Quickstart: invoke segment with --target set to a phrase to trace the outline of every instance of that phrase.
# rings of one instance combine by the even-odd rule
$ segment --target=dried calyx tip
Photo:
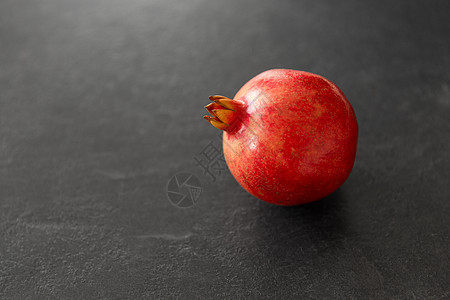
[[[205,119],[218,129],[225,130],[231,123],[236,117],[236,112],[240,110],[243,106],[242,102],[230,99],[226,97],[218,95],[213,95],[208,98],[213,102],[205,106],[205,107],[212,116],[204,116]]]

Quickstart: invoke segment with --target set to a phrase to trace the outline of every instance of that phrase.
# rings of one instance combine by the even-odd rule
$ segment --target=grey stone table
[[[0,299],[250,298],[417,299],[448,299],[450,295],[449,273],[450,81],[450,1],[313,1],[99,0],[1,0],[0,11]],[[338,84],[353,104],[361,128],[356,164],[347,182],[334,194],[316,203],[290,208],[272,206],[250,196],[237,184],[226,168],[210,168],[208,174],[197,162],[207,149],[219,149],[217,131],[202,119],[210,93],[231,96],[251,77],[269,68],[292,68],[321,74]],[[182,172],[192,174],[194,201],[184,209],[170,203],[167,191],[175,188],[169,179]]]

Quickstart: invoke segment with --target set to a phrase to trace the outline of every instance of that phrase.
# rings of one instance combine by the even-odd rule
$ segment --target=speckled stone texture
[[[209,298],[424,299],[449,299],[450,131],[450,1],[309,1],[105,0],[1,0],[0,7],[0,299],[74,299]],[[348,180],[337,192],[318,202],[295,208],[276,207],[258,200],[244,192],[227,170],[214,169],[213,177],[196,162],[207,146],[218,142],[217,130],[202,119],[208,94],[234,95],[245,82],[265,69],[289,68],[321,74],[338,85],[352,104],[358,117],[360,133],[356,163]],[[187,209],[169,203],[167,191],[169,180],[180,171],[195,175],[203,189],[197,202]]]

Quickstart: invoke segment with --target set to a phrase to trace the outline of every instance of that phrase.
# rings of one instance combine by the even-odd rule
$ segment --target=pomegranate
[[[358,132],[358,125],[352,106],[338,87],[330,81],[318,75],[306,72],[286,69],[272,69],[259,74],[244,85],[232,99],[222,96],[210,96],[211,103],[205,107],[212,115],[203,117],[217,128],[223,130],[223,147],[225,159],[232,174],[242,187],[255,197],[273,204],[289,206],[302,204],[318,200],[330,194],[343,184],[349,175],[355,160]]]

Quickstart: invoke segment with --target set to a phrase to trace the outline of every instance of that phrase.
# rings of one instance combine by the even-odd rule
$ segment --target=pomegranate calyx
[[[221,130],[224,130],[229,126],[221,121],[216,117],[206,116],[205,114],[204,119],[206,120],[210,123],[215,127]]]
[[[244,104],[240,101],[233,100],[223,96],[217,95],[209,96],[209,99],[213,102],[205,106],[205,107],[212,116],[204,116],[204,120],[205,119],[217,128],[222,130],[226,130],[236,118],[239,113],[243,110]]]
[[[230,99],[224,96],[218,95],[212,95],[214,96],[209,96],[209,99],[214,102],[230,110],[235,111],[240,110],[238,109],[242,107],[242,102]]]

